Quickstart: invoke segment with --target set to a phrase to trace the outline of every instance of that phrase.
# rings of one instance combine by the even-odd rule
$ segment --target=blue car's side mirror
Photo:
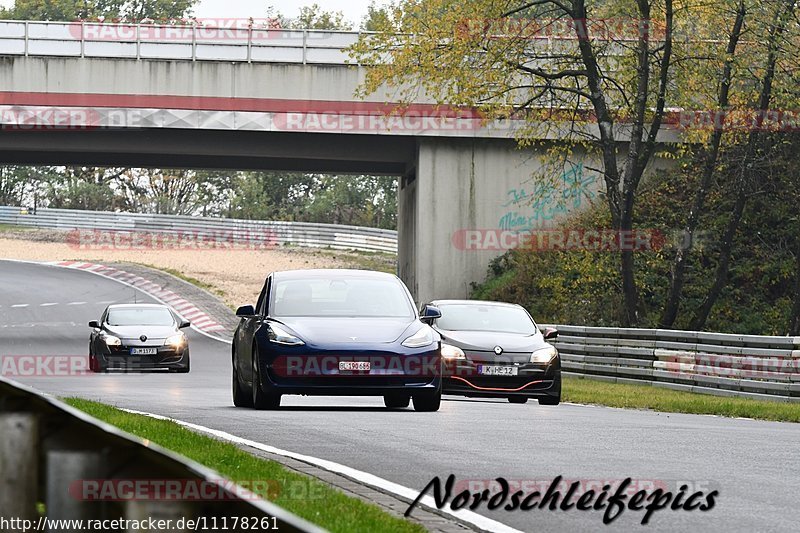
[[[246,305],[238,308],[236,312],[236,316],[243,317],[255,316],[255,308],[251,305]]]
[[[442,317],[441,309],[431,305],[425,305],[422,309],[420,313],[420,320],[428,324],[432,324],[433,321]]]

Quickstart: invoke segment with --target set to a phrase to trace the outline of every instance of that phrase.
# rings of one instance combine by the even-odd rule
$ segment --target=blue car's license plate
[[[159,349],[155,348],[131,348],[130,353],[132,355],[157,355]]]

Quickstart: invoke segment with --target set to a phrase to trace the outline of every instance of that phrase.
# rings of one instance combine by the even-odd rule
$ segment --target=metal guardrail
[[[800,337],[760,336],[673,330],[540,325],[541,330],[552,326],[559,330],[559,336],[553,343],[562,358],[562,368],[567,373],[598,380],[622,383],[648,383],[659,387],[706,394],[795,402],[800,402]]]
[[[309,64],[348,64],[347,48],[359,40],[360,32],[317,30],[300,30],[273,28],[257,24],[205,25],[201,24],[183,25],[167,25],[78,21],[72,22],[18,21],[0,21],[0,54],[5,55],[136,59],[164,59],[197,61],[266,62]]]
[[[0,516],[4,520],[25,520],[2,530],[75,531],[82,529],[73,523],[56,525],[55,520],[98,520],[110,525],[115,520],[145,521],[151,518],[171,521],[170,531],[191,531],[190,519],[196,524],[221,524],[227,520],[225,529],[236,531],[275,529],[280,531],[317,533],[323,530],[231,483],[212,471],[149,442],[145,442],[33,390],[0,377]],[[161,498],[136,494],[138,498],[86,497],[83,487],[101,483],[117,487],[142,479],[167,482],[171,480],[186,485],[192,484],[203,488],[205,497],[189,499],[166,495]],[[253,524],[270,525],[266,528],[252,528]]]
[[[130,249],[158,247],[202,249],[203,247],[260,248],[287,244],[299,246],[373,252],[397,253],[397,231],[340,225],[274,221],[254,221],[206,217],[105,212],[59,209],[39,209],[34,213],[26,208],[0,206],[0,224],[6,224],[75,232],[68,238],[74,246],[104,246],[108,249]],[[91,232],[109,232],[98,234]]]

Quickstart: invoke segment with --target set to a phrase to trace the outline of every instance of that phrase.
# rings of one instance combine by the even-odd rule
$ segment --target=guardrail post
[[[80,57],[83,58],[85,57],[85,23],[82,19],[81,24],[81,53]]]
[[[306,65],[307,61],[307,46],[308,34],[308,30],[303,30],[303,35],[302,56],[302,64]]]
[[[0,487],[0,516],[32,520],[38,519],[37,501],[39,444],[37,419],[35,415],[23,413],[1,413],[0,418]]]
[[[197,38],[196,31],[197,27],[195,23],[192,26],[192,62],[196,61],[197,42]]]
[[[136,28],[136,59],[139,60],[141,59],[141,23],[137,23]]]
[[[103,475],[101,471],[102,457],[101,453],[81,451],[54,450],[47,453],[46,470],[46,501],[47,516],[51,519],[78,520],[98,517],[97,509],[102,503],[89,500],[91,493],[85,491],[92,487],[90,483],[98,481]]]
[[[248,33],[247,54],[247,62],[252,64],[252,49],[253,29],[252,22],[251,22],[248,29]]]
[[[26,58],[29,54],[29,23],[27,20],[24,24],[24,54]]]

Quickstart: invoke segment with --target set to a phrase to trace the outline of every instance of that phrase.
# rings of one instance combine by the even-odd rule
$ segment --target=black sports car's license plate
[[[131,348],[130,353],[132,355],[157,355],[159,349],[155,348]]]
[[[519,371],[518,367],[514,366],[496,366],[478,365],[478,373],[482,375],[501,376],[517,376]]]

